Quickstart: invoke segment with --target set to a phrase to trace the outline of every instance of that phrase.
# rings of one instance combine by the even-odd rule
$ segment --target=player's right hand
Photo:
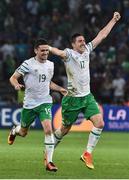
[[[68,92],[66,89],[62,88],[61,87],[60,93],[64,96],[65,96],[69,93]]]
[[[20,84],[18,84],[14,87],[16,91],[17,90],[21,90],[19,89],[24,88],[24,85]]]
[[[113,17],[116,22],[119,21],[119,20],[121,17],[120,13],[118,12],[114,12],[114,13]]]

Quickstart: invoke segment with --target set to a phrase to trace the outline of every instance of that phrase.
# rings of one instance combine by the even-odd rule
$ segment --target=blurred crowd
[[[99,31],[112,17],[114,11],[119,11],[122,17],[119,23],[115,26],[110,34],[102,44],[91,53],[90,74],[91,72],[91,90],[99,103],[106,104],[124,104],[129,105],[129,0],[24,0],[1,0],[0,3],[0,104],[15,104],[19,98],[17,94],[9,84],[8,80],[18,65],[33,55],[33,43],[36,38],[43,37],[47,39],[51,45],[62,49],[69,46],[69,39],[72,34],[76,32],[84,34],[87,42],[91,41],[96,36]],[[49,59],[55,63],[55,73],[53,81],[65,87],[67,86],[67,79],[63,63],[57,56],[50,55]],[[55,103],[60,103],[62,98],[60,94],[52,92],[53,99]]]

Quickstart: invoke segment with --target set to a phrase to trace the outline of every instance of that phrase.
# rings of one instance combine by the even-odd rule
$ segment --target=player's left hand
[[[60,93],[65,96],[69,93],[68,92],[66,89],[62,88],[61,87]]]
[[[116,22],[120,20],[119,19],[121,18],[121,16],[119,12],[114,12],[113,18]]]

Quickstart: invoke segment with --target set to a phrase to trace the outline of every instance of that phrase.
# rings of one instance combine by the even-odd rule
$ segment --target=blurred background
[[[114,11],[119,11],[122,17],[119,23],[115,26],[110,34],[107,38],[91,55],[91,61],[90,66],[91,70],[91,89],[97,101],[101,104],[120,104],[129,105],[129,0],[53,0],[12,0],[1,0],[0,3],[0,73],[0,105],[10,105],[20,103],[22,102],[22,92],[17,93],[9,84],[9,78],[17,67],[25,60],[33,56],[33,41],[39,37],[43,37],[47,39],[51,45],[63,49],[69,46],[69,39],[72,34],[76,32],[83,33],[87,42],[91,41],[96,36],[99,31],[112,17]],[[67,86],[67,80],[63,62],[58,57],[50,55],[49,59],[55,63],[55,69],[54,82],[65,87]],[[62,98],[60,94],[52,92],[52,95],[55,103],[60,103]]]

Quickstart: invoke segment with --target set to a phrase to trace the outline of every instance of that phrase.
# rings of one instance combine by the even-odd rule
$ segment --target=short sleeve
[[[86,48],[88,49],[89,53],[93,51],[93,46],[92,42],[88,42],[90,43],[86,44]]]
[[[27,60],[23,62],[16,70],[16,72],[17,72],[23,75],[23,76],[29,72],[29,64],[28,64]]]
[[[71,50],[68,48],[67,48],[63,51],[66,52],[66,57],[65,62],[71,61],[70,60],[72,56]]]

